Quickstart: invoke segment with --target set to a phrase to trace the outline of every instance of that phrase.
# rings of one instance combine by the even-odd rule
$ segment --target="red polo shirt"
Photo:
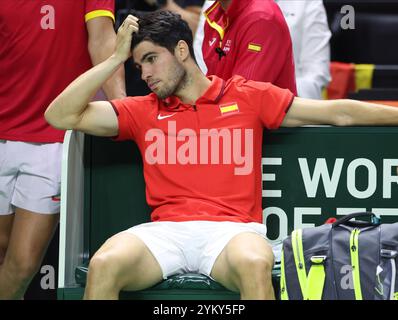
[[[206,21],[204,29],[204,38],[202,49],[204,59],[208,68],[208,75],[216,75],[224,79],[228,79],[232,76],[237,74],[251,80],[270,82],[277,86],[288,89],[297,96],[292,45],[289,30],[282,13],[275,1],[261,0],[233,0],[225,12],[217,0],[205,13]]]
[[[143,158],[147,201],[153,210],[151,217],[153,221],[177,221],[208,220],[213,221],[262,222],[261,194],[262,190],[261,167],[263,127],[274,129],[279,127],[293,98],[293,94],[289,90],[279,88],[268,83],[248,81],[238,76],[226,81],[212,75],[210,88],[192,105],[183,104],[176,96],[161,101],[154,93],[143,97],[130,97],[125,99],[112,101],[119,120],[119,134],[117,140],[135,139]]]
[[[54,129],[45,121],[44,112],[49,105],[63,89],[76,78],[92,66],[87,47],[88,37],[86,22],[99,16],[105,16],[114,20],[114,0],[12,0],[1,1],[0,20],[0,139],[8,140],[45,143],[63,142],[64,131]]]

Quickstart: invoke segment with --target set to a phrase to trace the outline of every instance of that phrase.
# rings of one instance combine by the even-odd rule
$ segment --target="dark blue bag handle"
[[[380,224],[381,223],[380,218],[373,213],[371,212],[356,212],[358,213],[354,213],[346,215],[334,222],[332,226],[334,228],[342,224],[348,224],[351,226],[357,227],[376,226]],[[370,217],[370,222],[362,221],[349,221],[352,219],[358,217]]]

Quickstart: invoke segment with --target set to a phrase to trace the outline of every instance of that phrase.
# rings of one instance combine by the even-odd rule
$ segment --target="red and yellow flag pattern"
[[[262,46],[258,44],[253,43],[249,43],[248,48],[249,51],[257,52],[261,52],[262,48]]]
[[[221,105],[219,107],[221,114],[222,115],[231,114],[229,113],[239,112],[239,108],[237,103],[236,102],[232,102],[227,104]]]

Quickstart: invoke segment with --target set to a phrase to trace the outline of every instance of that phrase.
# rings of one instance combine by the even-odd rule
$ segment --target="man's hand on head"
[[[133,34],[134,33],[138,32],[139,27],[138,22],[138,18],[132,15],[128,15],[124,21],[119,28],[117,33],[116,46],[114,56],[117,57],[120,61],[125,62],[131,55],[131,45]]]

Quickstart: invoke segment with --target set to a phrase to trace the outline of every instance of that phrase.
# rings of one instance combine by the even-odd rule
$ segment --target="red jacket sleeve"
[[[290,90],[296,95],[297,91],[296,88],[292,45],[289,31],[285,21],[281,21],[279,17],[269,17],[265,18],[260,16],[256,18],[250,17],[255,21],[245,24],[242,28],[237,41],[239,56],[237,60],[232,74],[240,75],[247,79],[266,82],[270,82],[277,86]]]

